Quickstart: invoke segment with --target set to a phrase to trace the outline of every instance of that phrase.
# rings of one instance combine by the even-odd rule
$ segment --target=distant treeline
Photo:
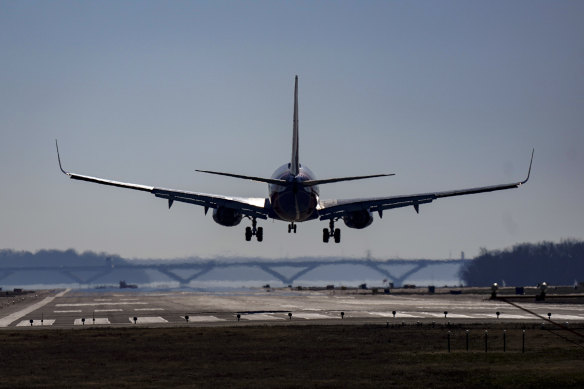
[[[544,281],[552,285],[571,285],[575,283],[584,281],[584,241],[566,240],[559,243],[547,242],[542,242],[535,244],[526,243],[516,245],[509,249],[501,250],[491,250],[481,249],[480,255],[462,267],[459,276],[466,286],[489,286],[495,282],[512,286],[524,286],[535,285]]]
[[[130,262],[118,256],[105,253],[97,253],[89,251],[79,253],[74,250],[41,250],[34,253],[27,251],[18,251],[6,249],[0,251],[0,288],[9,285],[16,285],[20,287],[30,285],[68,285],[78,283],[86,283],[75,280],[89,280],[93,274],[101,274],[104,270],[94,270],[97,268],[113,268]],[[105,274],[99,277],[95,282],[104,285],[117,285],[120,280],[126,280],[130,283],[147,283],[152,281],[146,271],[138,269],[127,268]],[[92,270],[83,270],[85,267]]]
[[[67,266],[103,266],[108,261],[124,262],[125,260],[118,256],[104,253],[97,253],[89,251],[78,253],[72,249],[64,251],[60,250],[41,250],[35,253],[27,251],[17,251],[3,248],[0,252],[0,267],[12,267]]]
[[[266,261],[266,258],[256,257],[223,257],[219,256],[212,258],[203,258],[194,256],[190,257],[174,258],[150,258],[146,259],[142,258],[124,258],[116,254],[112,254],[101,252],[99,253],[91,251],[79,252],[73,249],[63,250],[49,249],[45,249],[34,252],[20,250],[4,249],[0,249],[0,269],[3,267],[48,267],[71,266],[106,266],[124,264],[143,264],[162,263],[166,264],[173,263],[222,262],[237,262]],[[339,257],[299,257],[295,258],[286,258],[286,262],[293,261],[317,261],[322,262],[339,260]]]

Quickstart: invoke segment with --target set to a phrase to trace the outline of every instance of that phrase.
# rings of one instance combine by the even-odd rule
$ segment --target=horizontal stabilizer
[[[286,186],[289,183],[285,180],[259,177],[242,175],[229,173],[212,171],[202,170],[195,170],[198,172],[225,176],[237,178],[244,179],[271,184]]]
[[[374,175],[359,176],[345,177],[327,179],[309,180],[303,182],[303,186],[312,186],[339,182],[373,178],[380,177],[393,176],[396,174],[378,174]]]
[[[294,181],[289,181],[278,179],[257,177],[255,176],[250,176],[221,172],[202,170],[195,170],[198,172],[225,176],[243,179],[246,179],[254,181],[283,186],[290,186],[294,185]],[[311,180],[301,181],[302,186],[313,186],[323,184],[333,183],[337,182],[348,181],[378,177],[391,176],[396,174],[377,174],[375,175],[360,176],[344,177],[327,179]]]

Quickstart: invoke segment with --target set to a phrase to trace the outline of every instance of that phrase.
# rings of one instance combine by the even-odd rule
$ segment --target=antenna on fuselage
[[[290,172],[295,176],[299,174],[299,170],[300,166],[299,161],[299,150],[298,117],[298,76],[295,77],[294,102],[293,127],[292,152],[290,167]]]

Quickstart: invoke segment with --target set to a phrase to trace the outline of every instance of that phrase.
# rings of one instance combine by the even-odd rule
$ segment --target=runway
[[[446,294],[420,295],[365,294],[339,290],[299,291],[288,289],[254,289],[204,292],[187,290],[175,291],[143,291],[131,289],[75,290],[56,291],[33,298],[25,299],[9,307],[0,309],[0,328],[75,328],[86,326],[210,326],[301,324],[383,323],[447,322],[456,323],[506,322],[530,322],[546,320],[550,312],[552,321],[563,322],[584,322],[584,305],[570,304],[522,302],[521,306],[538,315],[539,317],[500,301],[490,301],[486,295],[450,295]]]

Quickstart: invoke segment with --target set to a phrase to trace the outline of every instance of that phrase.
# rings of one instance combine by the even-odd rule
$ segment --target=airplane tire
[[[340,243],[341,239],[341,231],[338,227],[334,232],[334,237],[335,243]]]
[[[324,243],[328,243],[329,241],[330,233],[329,235],[329,230],[326,228],[324,228],[323,231],[323,241]]]
[[[257,230],[256,237],[258,242],[262,242],[263,240],[263,227],[258,227]]]
[[[298,232],[297,231],[297,227],[298,226],[294,225],[293,230],[294,233]]]
[[[251,227],[246,227],[245,233],[245,237],[246,241],[250,241],[252,236],[252,234]]]

